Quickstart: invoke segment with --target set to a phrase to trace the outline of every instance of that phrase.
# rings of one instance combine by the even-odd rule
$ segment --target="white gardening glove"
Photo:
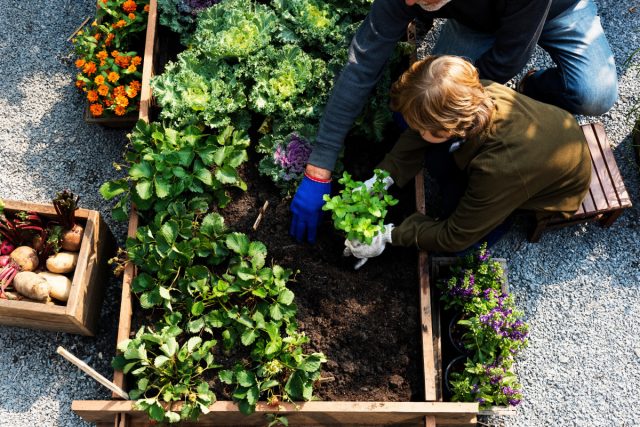
[[[372,187],[376,180],[376,176],[374,174],[372,177],[365,181],[364,180],[364,184],[366,188],[370,193],[372,188]],[[385,190],[388,190],[394,183],[394,179],[390,176],[388,176],[383,179],[383,181],[385,185]]]
[[[348,256],[352,255],[359,259],[354,266],[354,269],[357,270],[365,264],[369,259],[380,255],[384,250],[387,243],[391,243],[392,241],[391,233],[394,228],[394,224],[387,224],[382,231],[381,231],[373,238],[372,243],[368,245],[357,240],[345,240],[345,248],[343,252],[343,256]]]

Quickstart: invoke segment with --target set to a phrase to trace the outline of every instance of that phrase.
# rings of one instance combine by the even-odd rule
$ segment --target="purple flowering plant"
[[[265,152],[266,156],[261,161],[259,165],[259,171],[264,175],[268,176],[284,192],[288,194],[294,191],[297,186],[304,176],[305,167],[312,150],[311,143],[304,137],[295,132],[288,135],[282,140],[274,142]]]
[[[453,373],[449,379],[453,392],[452,401],[477,401],[484,408],[494,405],[518,405],[522,399],[521,388],[512,369],[514,358],[528,343],[528,326],[523,319],[523,313],[516,308],[513,297],[503,290],[506,279],[500,262],[493,260],[484,243],[478,250],[459,259],[451,268],[449,278],[438,282],[446,308],[453,308],[461,311],[462,315],[458,322],[463,328],[462,342],[471,355],[467,360],[463,372]]]

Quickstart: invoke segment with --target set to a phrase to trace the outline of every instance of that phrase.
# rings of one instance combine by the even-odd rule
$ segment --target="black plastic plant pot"
[[[466,327],[458,324],[458,321],[462,319],[462,313],[460,312],[454,315],[449,323],[448,332],[448,336],[450,341],[457,352],[463,355],[470,355],[471,351],[465,348],[463,337],[463,335],[466,331]]]
[[[450,361],[445,370],[444,377],[444,384],[446,389],[450,396],[453,395],[453,389],[451,386],[450,381],[451,381],[450,377],[452,373],[462,373],[465,368],[465,364],[468,357],[465,355],[460,355]]]

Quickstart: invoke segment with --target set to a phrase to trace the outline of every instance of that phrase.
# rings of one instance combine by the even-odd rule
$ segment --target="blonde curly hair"
[[[445,132],[464,139],[481,134],[488,128],[495,108],[495,104],[480,82],[477,70],[471,63],[460,57],[446,55],[444,56],[431,56],[416,62],[392,85],[390,106],[392,110],[400,112],[409,126],[416,131],[428,131],[435,135]]]

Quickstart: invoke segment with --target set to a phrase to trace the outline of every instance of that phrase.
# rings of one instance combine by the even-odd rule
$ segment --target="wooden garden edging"
[[[68,300],[66,305],[48,305],[41,303],[0,299],[0,324],[12,326],[32,328],[91,336],[95,334],[104,292],[104,278],[108,275],[106,262],[108,255],[115,245],[111,233],[97,210],[77,209],[74,216],[84,224],[84,232]],[[57,218],[57,214],[52,204],[38,204],[20,201],[4,200],[4,211],[12,213],[18,211],[34,211],[44,218]]]
[[[428,275],[427,252],[419,252],[420,304],[421,309],[425,398],[425,402],[357,402],[323,401],[300,402],[295,404],[282,403],[278,409],[263,402],[258,403],[255,413],[248,416],[241,413],[233,401],[218,401],[209,407],[210,413],[202,415],[199,422],[182,422],[181,426],[209,425],[224,426],[266,426],[266,415],[275,413],[287,416],[290,426],[388,424],[412,424],[430,427],[438,425],[475,425],[478,411],[478,403],[460,403],[442,402],[438,375],[437,360],[434,355],[434,343],[439,343],[439,338],[432,335],[431,294]],[[113,400],[93,401],[75,400],[72,404],[72,410],[85,420],[101,426],[129,427],[146,426],[150,423],[146,412],[134,409],[134,401]],[[157,11],[157,0],[150,0],[149,23],[147,28],[141,93],[140,118],[148,122],[151,99],[150,79],[153,72],[153,56],[156,39]],[[130,338],[132,309],[131,283],[135,275],[135,267],[129,262],[124,273],[117,343]],[[420,173],[416,178],[416,200],[419,210],[424,210],[424,178]],[[139,223],[137,212],[132,208],[127,236],[134,237]],[[121,371],[115,371],[113,383],[126,390],[125,377]]]

